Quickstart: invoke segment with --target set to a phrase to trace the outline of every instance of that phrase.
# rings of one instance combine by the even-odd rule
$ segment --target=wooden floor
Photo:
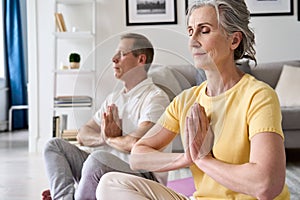
[[[0,168],[0,200],[36,200],[41,199],[41,192],[46,189],[49,188],[44,165],[43,158],[41,153],[28,153],[28,134],[27,130],[20,130],[22,131],[6,132],[0,132],[0,157],[1,161]],[[182,170],[172,171],[169,176],[170,180],[189,177],[191,176],[189,169],[180,169]]]
[[[46,176],[42,154],[28,153],[28,134],[27,129],[23,131],[5,132],[0,132],[0,157],[1,161],[0,170],[0,199],[7,200],[36,200],[41,199],[41,191],[48,188],[48,182]],[[287,170],[286,181],[291,193],[291,200],[300,200],[300,150],[287,150]],[[191,172],[187,169],[180,169],[182,170],[172,171],[169,176],[170,180],[181,178],[191,177]]]
[[[287,160],[286,180],[286,183],[288,186],[291,193],[291,200],[300,200],[300,149],[288,149],[286,150]]]
[[[42,158],[42,154],[28,153],[28,134],[27,130],[23,131],[17,131],[10,133],[9,132],[5,133],[1,132],[0,135],[0,157],[1,161],[0,170],[0,199],[7,200],[37,200],[41,199],[41,191],[48,187],[48,183],[45,172]]]

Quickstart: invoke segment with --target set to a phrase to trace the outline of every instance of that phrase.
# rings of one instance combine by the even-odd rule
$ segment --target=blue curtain
[[[6,58],[7,70],[6,68],[7,75],[10,94],[10,106],[15,105],[27,105],[27,89],[26,70],[26,66],[24,60],[23,41],[23,37],[21,17],[21,13],[19,0],[4,0],[4,19],[5,17],[4,26],[4,34]],[[19,129],[28,127],[28,117],[27,110],[15,110],[13,113],[13,123],[12,125],[13,129]]]

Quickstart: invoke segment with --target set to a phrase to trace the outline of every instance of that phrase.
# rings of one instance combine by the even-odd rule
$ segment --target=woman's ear
[[[236,49],[239,45],[242,39],[242,33],[240,32],[234,32],[232,35],[232,39],[231,46],[232,50]]]

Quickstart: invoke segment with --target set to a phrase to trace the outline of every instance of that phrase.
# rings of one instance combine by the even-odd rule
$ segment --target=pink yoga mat
[[[179,193],[184,195],[188,197],[192,196],[195,191],[195,189],[193,177],[187,177],[189,178],[185,178],[169,181],[168,180],[167,187],[168,187]]]

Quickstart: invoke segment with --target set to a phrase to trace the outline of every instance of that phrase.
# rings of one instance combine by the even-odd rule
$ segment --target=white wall
[[[187,45],[183,38],[186,37],[184,7],[185,5],[184,0],[177,0],[178,8],[177,10],[178,14],[178,25],[147,26],[134,26],[126,27],[125,18],[126,14],[125,7],[125,1],[120,2],[119,0],[100,0],[98,6],[98,14],[99,12],[98,24],[102,24],[97,28],[98,37],[98,41],[104,41],[113,35],[118,34],[124,31],[141,31],[138,29],[145,29],[147,30],[142,30],[148,34],[156,47],[159,46],[167,47],[168,50],[175,52],[180,51],[180,54],[182,54],[190,59],[189,52],[181,53],[186,50]],[[253,28],[256,35],[256,42],[257,58],[258,62],[280,61],[290,59],[300,59],[300,22],[297,21],[297,1],[294,0],[294,16],[280,16],[252,17],[250,26]],[[159,34],[155,35],[151,33],[158,31],[165,32],[164,36]],[[170,31],[166,33],[165,29],[169,29]],[[166,60],[166,62],[172,62],[174,61]],[[178,41],[179,36],[182,40]],[[151,31],[147,29],[156,29]],[[181,37],[178,33],[183,34]],[[114,13],[113,16],[109,13]],[[177,63],[177,60],[173,62]]]
[[[253,17],[251,21],[253,27],[256,34],[256,42],[257,58],[258,62],[280,61],[296,59],[300,60],[300,21],[297,21],[297,12],[295,8],[295,12],[294,16],[290,16],[266,17]]]
[[[31,97],[29,101],[30,107],[30,134],[31,140],[30,151],[42,151],[44,143],[51,137],[52,119],[51,101],[52,95],[53,81],[52,77],[53,53],[54,39],[52,34],[54,30],[54,19],[53,15],[54,5],[53,1],[49,1],[27,0],[28,4],[29,58],[29,83]],[[131,31],[143,33],[149,37],[156,48],[156,54],[154,62],[158,64],[183,64],[192,61],[187,48],[187,38],[185,29],[184,0],[177,0],[178,25],[142,26],[134,26],[126,27],[126,23],[125,19],[126,13],[124,0],[98,0],[97,13],[97,40],[99,53],[97,68],[102,70],[96,72],[105,76],[99,76],[104,84],[111,79],[110,58],[116,47],[119,40],[119,36],[122,32]],[[300,59],[300,22],[297,21],[297,12],[295,8],[295,16],[262,17],[252,17],[251,24],[256,34],[256,42],[257,58],[258,62],[264,62],[296,59]],[[109,91],[105,91],[100,95],[104,96]],[[294,7],[297,7],[295,0]]]

